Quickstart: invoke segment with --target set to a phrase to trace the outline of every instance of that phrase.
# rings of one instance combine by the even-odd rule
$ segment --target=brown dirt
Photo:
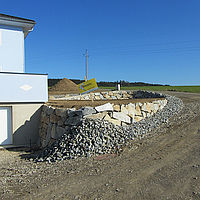
[[[25,159],[29,153],[16,151],[0,151],[0,199],[35,199],[39,200],[52,199],[67,199],[71,200],[75,199],[92,200],[96,199],[111,200],[163,200],[167,199],[176,200],[187,200],[192,199],[196,200],[200,199],[200,101],[200,94],[178,93],[170,93],[180,97],[184,101],[185,107],[181,114],[172,118],[169,124],[163,125],[157,130],[144,138],[133,141],[128,144],[120,155],[110,155],[87,159],[83,158],[50,164],[42,163],[35,163]]]
[[[65,78],[61,80],[56,84],[49,89],[50,94],[55,94],[66,93],[79,94],[79,90],[77,85],[73,82],[70,80],[66,78]]]

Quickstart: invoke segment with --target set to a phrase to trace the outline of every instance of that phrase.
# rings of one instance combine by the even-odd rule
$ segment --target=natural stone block
[[[56,125],[54,123],[51,129],[51,137],[55,139],[57,139],[56,132]]]
[[[95,96],[95,100],[101,100],[100,96]]]
[[[84,97],[84,100],[90,100],[90,97],[88,95]]]
[[[116,100],[118,98],[115,96],[111,96],[111,99]]]
[[[50,117],[50,122],[53,123],[57,123],[60,118],[61,117],[56,116],[55,114],[51,114]]]
[[[130,123],[131,123],[131,118],[127,115],[121,112],[113,112],[113,118],[114,118],[123,122]]]
[[[48,124],[50,120],[49,118],[50,117],[43,114],[41,117],[40,121],[42,122],[40,123],[44,123]]]
[[[99,113],[90,115],[83,116],[86,118],[93,119],[98,119],[102,120],[105,116],[107,113],[108,112],[103,112]]]
[[[147,115],[146,112],[142,111],[142,114],[143,118],[146,118]]]
[[[65,117],[66,115],[66,109],[55,109],[55,112],[57,116],[61,117]]]
[[[49,123],[48,128],[46,133],[46,137],[43,143],[42,142],[43,147],[46,147],[48,144],[51,138],[51,129],[52,125],[50,124]]]
[[[43,104],[41,111],[42,109],[42,112],[46,113],[47,112],[48,106],[44,105]]]
[[[128,124],[124,122],[121,122],[121,125],[124,126],[128,126]]]
[[[136,122],[141,121],[143,118],[144,117],[136,116],[134,117],[135,121]]]
[[[121,111],[120,106],[121,105],[113,105],[113,110],[119,112]]]
[[[83,114],[82,110],[74,110],[76,111],[72,110],[68,110],[67,113],[68,113],[68,117],[82,116],[83,116]]]
[[[61,119],[57,122],[58,126],[63,126],[64,124],[64,120]]]
[[[48,116],[49,115],[53,114],[54,110],[52,107],[48,107],[48,108],[46,112]]]
[[[82,118],[82,116],[73,116],[75,117],[70,117],[66,119],[65,124],[66,125],[76,126],[77,125],[81,122]]]
[[[146,112],[149,112],[150,114],[151,110],[151,109],[148,103],[144,103],[141,109],[142,110]]]
[[[137,115],[141,116],[142,115],[141,110],[139,104],[137,104],[135,108],[135,115]]]
[[[57,126],[56,129],[56,134],[57,138],[60,138],[65,132],[66,131],[65,128],[64,128]]]
[[[98,106],[94,108],[98,111],[97,112],[112,111],[113,111],[113,107],[112,107],[111,103],[106,103],[106,104],[99,106]]]
[[[105,120],[106,120],[116,125],[120,126],[121,125],[121,121],[116,119],[113,119],[107,114],[104,119]]]
[[[84,107],[83,109],[82,107],[82,112],[83,116],[87,115],[91,115],[96,113],[96,110],[92,107]]]
[[[129,103],[126,107],[128,111],[128,115],[132,118],[134,118],[136,112],[135,105],[136,104]]]
[[[121,112],[127,115],[128,115],[128,111],[125,105],[123,103],[121,106]]]

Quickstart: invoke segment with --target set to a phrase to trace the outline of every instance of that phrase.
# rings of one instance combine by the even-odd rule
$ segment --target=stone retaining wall
[[[99,92],[86,94],[80,95],[74,95],[70,94],[62,95],[49,95],[49,100],[112,100],[123,99],[142,98],[159,98],[163,97],[163,96],[157,93],[150,92],[144,91],[109,91],[105,92]]]
[[[155,100],[151,102],[141,103],[133,103],[118,105],[120,104],[115,104],[107,103],[103,105],[95,107],[84,107],[78,110],[73,109],[53,108],[54,107],[44,105],[42,108],[41,117],[41,122],[39,130],[40,140],[40,145],[43,149],[43,147],[49,146],[53,143],[65,133],[70,133],[72,128],[79,125],[82,120],[86,118],[96,120],[104,120],[110,122],[115,125],[120,126],[125,126],[130,125],[136,122],[140,121],[145,118],[154,115],[158,111],[163,109],[167,103],[166,99],[162,100]],[[154,96],[154,92],[150,97]],[[161,96],[155,95],[156,97]]]

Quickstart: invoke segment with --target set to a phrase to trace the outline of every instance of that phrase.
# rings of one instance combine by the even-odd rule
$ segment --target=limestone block
[[[106,104],[99,106],[98,106],[94,108],[98,111],[97,112],[112,111],[113,111],[113,107],[112,107],[111,103],[106,103]]]
[[[135,118],[135,122],[141,121],[143,118],[144,117],[136,116],[135,116],[134,120]]]
[[[130,123],[131,123],[131,118],[127,115],[121,112],[113,112],[113,118],[114,118],[123,122]]]
[[[146,103],[143,103],[142,107],[141,105],[141,110],[143,111],[147,111],[146,107]]]
[[[116,100],[117,98],[117,97],[112,95],[111,98],[111,99]]]
[[[146,118],[147,115],[146,112],[142,111],[142,114],[143,118]]]
[[[121,125],[124,126],[128,126],[128,124],[124,122],[121,122]]]
[[[101,100],[100,96],[95,96],[95,100]]]
[[[151,111],[150,112],[154,110],[154,104],[152,103],[147,103],[147,104],[149,107]]]
[[[92,107],[84,107],[81,109],[82,111],[83,116],[87,115],[91,115],[96,113],[96,110]]]
[[[117,99],[122,99],[122,95],[118,94],[115,95]]]
[[[150,113],[146,113],[146,117],[150,117],[152,115]]]
[[[151,103],[155,104],[159,104],[159,100],[156,100]]]
[[[121,112],[127,115],[128,115],[128,111],[125,105],[123,103],[121,106]]]
[[[103,98],[109,99],[111,97],[107,94],[102,95],[105,97]]]
[[[141,110],[139,104],[137,104],[135,108],[135,115],[141,116],[142,115]]]
[[[121,111],[120,106],[121,105],[113,105],[113,110],[119,112]]]
[[[159,104],[154,104],[154,107],[153,112],[156,113],[159,109]]]
[[[85,99],[86,100],[90,100],[90,96],[89,95],[85,96],[84,100]]]
[[[103,100],[104,98],[105,97],[101,94],[99,94],[100,99]]]
[[[123,94],[123,98],[122,96],[123,99],[128,99],[129,96],[127,94]]]
[[[108,112],[103,112],[99,113],[90,115],[83,116],[86,118],[93,119],[98,119],[102,120],[105,116],[107,113]]]
[[[134,118],[136,112],[135,108],[135,104],[129,103],[126,107],[128,111],[128,115],[133,118]]]
[[[121,125],[121,121],[116,119],[113,119],[107,114],[104,119],[105,120],[106,120],[116,125],[120,126]]]
[[[150,113],[152,109],[150,108],[152,107],[151,103],[146,103],[146,110],[149,114]]]

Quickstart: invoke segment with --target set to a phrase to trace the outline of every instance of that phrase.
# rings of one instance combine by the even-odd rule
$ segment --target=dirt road
[[[168,125],[164,125],[159,129],[141,140],[133,141],[125,147],[123,152],[119,155],[109,155],[106,157],[99,157],[87,159],[80,159],[51,164],[41,163],[36,164],[28,160],[24,159],[28,153],[24,152],[10,151],[0,151],[0,185],[0,199],[98,199],[103,199],[107,200],[115,199],[132,200],[175,199],[200,199],[200,94],[178,93],[171,93],[183,100],[185,107],[179,116],[175,116]]]

